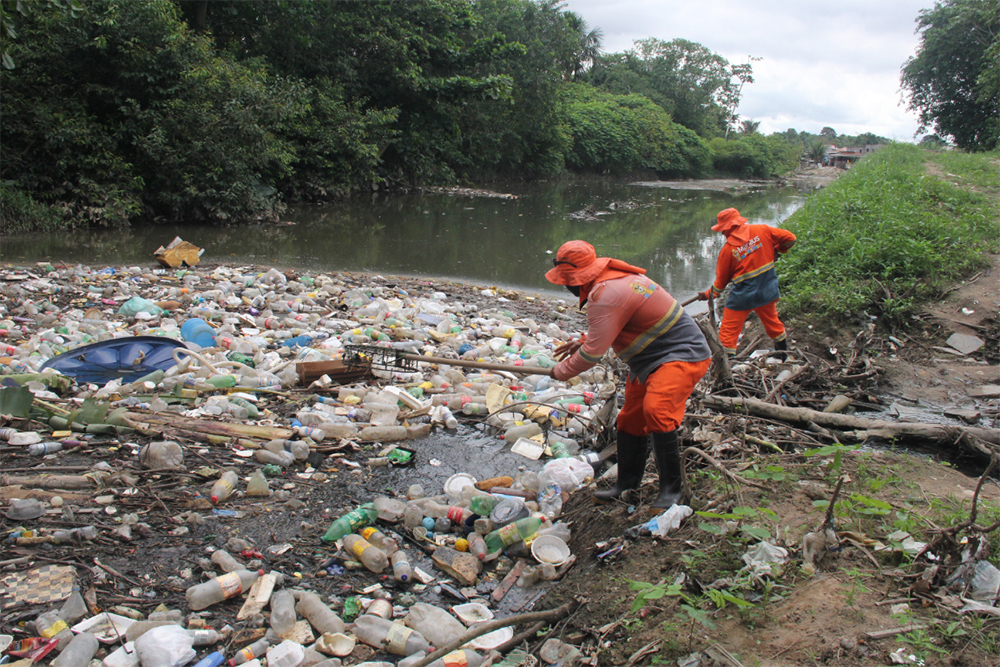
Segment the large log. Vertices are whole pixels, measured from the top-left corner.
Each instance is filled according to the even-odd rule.
[[[702,401],[706,407],[741,412],[795,424],[804,427],[815,424],[843,431],[855,431],[858,438],[863,439],[870,436],[886,438],[910,438],[932,442],[942,446],[958,445],[971,455],[988,460],[996,453],[1000,453],[1000,430],[984,428],[879,420],[841,414],[820,412],[811,409],[780,406],[749,398],[733,398],[707,395]]]

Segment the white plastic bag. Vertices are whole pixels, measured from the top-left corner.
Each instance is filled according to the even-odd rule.
[[[151,629],[136,640],[135,645],[142,667],[180,667],[185,665],[196,657],[196,652],[192,649],[193,638],[182,626],[172,625],[166,625]]]
[[[548,461],[539,475],[543,486],[549,483],[553,483],[559,486],[562,490],[571,493],[592,479],[594,475],[594,469],[587,463],[574,458],[559,458]]]

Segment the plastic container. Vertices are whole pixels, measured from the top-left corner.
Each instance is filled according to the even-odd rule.
[[[393,572],[393,577],[398,581],[405,583],[411,580],[413,576],[412,568],[409,562],[407,554],[403,550],[399,550],[392,554],[391,560]]]
[[[345,628],[343,620],[331,609],[324,603],[318,594],[310,592],[298,593],[298,602],[295,608],[297,612],[307,619],[314,629],[321,634],[332,633],[343,633]]]
[[[456,618],[447,611],[438,607],[426,603],[418,602],[412,606],[403,621],[407,626],[419,632],[434,646],[443,646],[460,637],[466,632],[465,626]]]
[[[376,573],[380,573],[388,566],[389,561],[388,557],[384,551],[373,545],[359,535],[353,534],[349,534],[342,537],[345,550],[364,565],[369,570]]]
[[[249,497],[267,497],[271,495],[271,491],[267,479],[259,468],[252,473],[247,483],[246,495]]]
[[[562,565],[571,555],[570,549],[564,541],[555,535],[542,535],[537,537],[532,541],[531,548],[532,555],[541,563],[550,563],[556,566]]]
[[[200,584],[188,588],[185,596],[190,610],[197,611],[240,594],[251,586],[263,573],[262,571],[237,570]]]
[[[211,499],[213,503],[223,502],[231,495],[238,480],[236,473],[232,471],[225,471],[213,485],[210,494]]]
[[[489,554],[521,542],[525,539],[535,534],[544,524],[543,520],[538,518],[529,516],[516,521],[490,533],[484,538]]]
[[[407,656],[420,651],[428,651],[430,645],[421,633],[401,623],[392,621],[371,615],[364,614],[358,617],[349,629],[358,639],[367,645],[397,655]]]
[[[400,549],[396,541],[374,527],[367,527],[360,530],[360,535],[370,543],[384,551],[387,556],[391,557],[395,552]]]
[[[52,667],[86,667],[97,652],[100,646],[96,637],[89,633],[81,633],[74,637],[51,663]]]
[[[346,535],[374,523],[378,515],[377,511],[372,503],[366,503],[335,520],[321,540],[325,542],[333,542],[341,539]]]
[[[278,636],[284,637],[292,630],[296,622],[295,601],[293,594],[290,590],[284,589],[273,593],[270,599],[270,626]]]
[[[142,467],[148,469],[168,469],[183,468],[184,452],[178,443],[170,441],[157,441],[145,446],[140,450],[139,459]]]
[[[216,345],[215,341],[216,331],[204,320],[200,318],[191,318],[184,322],[181,328],[181,336],[184,340],[195,344],[202,348],[210,348]]]
[[[266,654],[268,667],[297,667],[305,658],[305,649],[302,645],[290,640],[284,640],[279,644],[268,649]]]

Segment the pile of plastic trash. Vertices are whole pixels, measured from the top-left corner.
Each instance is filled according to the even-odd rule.
[[[492,610],[476,599],[498,602],[509,589],[556,580],[573,564],[569,527],[558,520],[568,494],[593,480],[597,455],[587,450],[615,412],[615,378],[602,366],[564,384],[549,377],[553,349],[573,336],[554,322],[568,318],[561,303],[539,305],[554,321],[543,323],[516,315],[496,290],[479,290],[463,301],[429,288],[407,290],[389,281],[226,267],[198,270],[54,268],[0,271],[0,334],[2,341],[0,405],[10,410],[0,434],[4,450],[50,460],[112,439],[122,469],[101,461],[83,475],[48,475],[46,495],[10,499],[5,518],[20,525],[6,537],[18,547],[72,545],[82,549],[97,539],[127,542],[156,532],[138,514],[125,513],[113,531],[84,528],[56,531],[26,523],[52,512],[74,520],[58,493],[90,494],[92,503],[107,504],[137,484],[136,471],[188,471],[191,441],[233,455],[240,465],[220,467],[202,488],[195,488],[194,509],[171,519],[190,526],[205,522],[198,508],[219,516],[221,504],[234,500],[295,502],[270,479],[287,468],[320,483],[334,481],[317,469],[327,452],[373,442],[382,449],[367,464],[404,466],[419,450],[419,439],[436,429],[449,434],[463,421],[496,436],[527,462],[547,457],[544,466],[482,481],[467,473],[452,476],[437,495],[425,495],[421,484],[411,484],[405,496],[373,495],[370,503],[346,508],[316,543],[326,555],[318,570],[330,577],[363,567],[378,581],[363,596],[322,596],[298,578],[265,570],[254,544],[234,537],[199,561],[201,582],[192,568],[169,581],[175,590],[186,590],[187,610],[162,608],[148,615],[122,604],[98,613],[98,600],[83,600],[79,591],[22,627],[28,639],[8,637],[7,655],[33,660],[54,656],[57,667],[85,666],[98,655],[108,667],[185,665],[201,656],[198,667],[241,664],[279,666],[360,664],[384,651],[414,662],[492,619]],[[476,664],[514,634],[509,626],[465,641],[461,652],[430,664]],[[391,363],[397,353],[508,365],[512,370],[469,368],[437,362]],[[419,601],[419,594],[435,583],[465,602],[448,610]],[[246,598],[237,615],[212,627],[202,611],[226,600]],[[475,590],[482,574],[492,568],[494,585],[485,598]],[[433,573],[416,564],[408,543],[433,560]],[[32,479],[8,475],[3,484],[31,487]],[[347,360],[330,374],[307,371]],[[31,586],[36,569],[16,581]],[[370,376],[358,380],[358,358]],[[185,535],[183,524],[169,534]]]

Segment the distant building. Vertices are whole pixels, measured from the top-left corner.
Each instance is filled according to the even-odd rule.
[[[859,159],[884,147],[884,144],[867,144],[863,146],[844,147],[840,148],[830,145],[824,158],[824,166],[833,166],[846,169]]]

